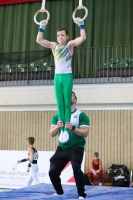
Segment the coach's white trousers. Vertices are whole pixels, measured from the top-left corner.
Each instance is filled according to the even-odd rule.
[[[36,164],[31,164],[29,175],[29,180],[28,178],[27,186],[30,186],[32,183],[33,181],[33,185],[38,184],[39,184],[39,181],[37,173],[38,171],[38,165]]]

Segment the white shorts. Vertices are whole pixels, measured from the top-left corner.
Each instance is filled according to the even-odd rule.
[[[38,171],[38,165],[36,164],[31,164],[29,175],[29,180],[28,178],[27,186],[31,186],[31,185],[33,181],[33,185],[38,184],[39,184],[39,181],[37,173]]]

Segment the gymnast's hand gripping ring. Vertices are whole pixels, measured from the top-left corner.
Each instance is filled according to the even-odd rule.
[[[83,21],[87,18],[88,14],[88,9],[84,6],[82,4],[82,0],[79,0],[79,5],[74,11],[72,15],[73,20],[75,20],[75,15],[77,11],[77,10],[84,9],[85,11],[85,16],[81,19],[78,21]]]
[[[47,14],[46,22],[47,21],[48,21],[50,17],[50,13],[45,9],[45,4],[46,0],[42,0],[42,5],[41,9],[36,12],[34,16],[34,22],[38,25],[40,25],[40,21],[39,23],[36,19],[37,15],[41,12],[46,12]]]

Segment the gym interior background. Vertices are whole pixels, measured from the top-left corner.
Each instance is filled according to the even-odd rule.
[[[131,77],[129,82],[124,81],[93,83],[80,82],[80,76],[78,82],[74,86],[74,90],[78,98],[78,102],[77,107],[83,110],[89,117],[91,121],[91,125],[89,135],[86,139],[86,153],[85,170],[86,174],[89,170],[89,162],[94,152],[98,151],[103,163],[103,171],[105,172],[112,163],[117,164],[124,164],[131,170],[133,166],[132,154],[133,150],[133,100],[133,87]],[[13,85],[4,86],[0,87],[0,150],[26,150],[26,146],[25,141],[28,136],[34,136],[36,139],[36,146],[38,150],[45,151],[55,151],[57,144],[57,138],[51,138],[49,134],[50,121],[52,116],[56,111],[56,107],[53,84],[49,85],[47,82],[41,85],[34,84],[17,86]],[[105,0],[84,0],[83,3],[88,9],[88,16],[85,22],[85,26],[87,37],[86,41],[79,47],[86,51],[86,48],[100,48],[107,47],[104,51],[110,47],[115,47],[132,46],[133,42],[133,25],[132,27],[133,14],[132,10],[133,6],[133,0],[113,0],[109,1]],[[34,1],[36,2],[8,5],[0,5],[0,58],[4,55],[8,54],[12,55],[17,52],[15,60],[19,59],[17,55],[23,52],[41,51],[45,49],[36,43],[36,37],[38,30],[38,26],[34,23],[33,19],[35,12],[41,8],[41,1]],[[46,7],[50,14],[50,19],[45,32],[45,37],[49,40],[56,41],[56,30],[61,27],[67,27],[71,40],[79,35],[79,28],[73,23],[72,16],[73,11],[78,5],[78,1],[74,0],[47,0]],[[132,61],[133,55],[132,47],[128,58]],[[38,21],[45,17],[43,14],[39,14]],[[81,18],[84,13],[78,11]],[[123,53],[121,58],[127,58]],[[0,63],[3,67],[2,58]],[[90,67],[88,63],[85,68]],[[116,50],[115,55],[118,55]],[[85,66],[81,65],[82,69]],[[87,53],[85,58],[87,59]]]

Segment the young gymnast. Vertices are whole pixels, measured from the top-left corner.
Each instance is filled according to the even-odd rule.
[[[43,46],[47,48],[51,48],[54,57],[55,65],[55,72],[54,79],[55,93],[58,111],[59,119],[63,124],[64,126],[60,128],[61,132],[60,131],[59,141],[63,143],[66,143],[69,139],[69,132],[68,128],[65,127],[65,124],[70,123],[71,115],[71,103],[73,84],[73,77],[71,64],[72,60],[72,56],[74,52],[74,47],[78,46],[85,41],[86,37],[86,34],[83,21],[80,21],[80,18],[75,18],[74,22],[78,24],[80,31],[80,36],[75,39],[68,42],[69,36],[68,32],[65,28],[61,28],[57,30],[57,42],[52,42],[45,39],[43,39],[43,34],[46,28],[48,21],[45,20],[41,21],[41,24],[39,28],[39,33],[38,31],[36,42]]]
[[[34,145],[34,141],[35,141],[34,137],[28,137],[27,140],[28,152],[28,156],[30,156],[26,158],[21,160],[18,160],[18,163],[29,161],[28,167],[27,168],[27,172],[30,172],[29,177],[27,184],[27,186],[29,186],[33,183],[32,182],[35,184],[39,184],[39,181],[37,173],[38,171],[38,166],[37,162],[38,158],[38,153],[37,149],[32,145]]]
[[[102,162],[100,158],[99,160],[99,153],[97,152],[96,151],[93,155],[93,157],[91,161],[90,168],[90,172],[89,173],[90,177],[90,181],[92,184],[93,186],[94,182],[93,175],[98,175],[100,180],[99,185],[100,186],[102,186],[103,173],[102,172]]]

